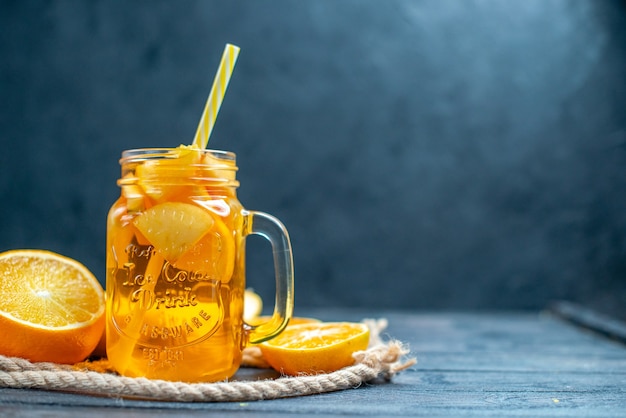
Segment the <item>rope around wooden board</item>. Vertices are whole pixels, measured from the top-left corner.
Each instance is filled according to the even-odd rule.
[[[379,378],[389,381],[397,373],[410,367],[417,362],[414,358],[405,359],[410,352],[401,342],[393,340],[383,343],[379,337],[380,332],[386,325],[385,319],[376,321],[366,320],[372,332],[370,348],[354,354],[355,364],[332,373],[252,381],[240,381],[209,383],[188,383],[125,377],[107,371],[106,360],[102,360],[100,364],[87,362],[72,366],[49,363],[32,363],[24,359],[0,356],[0,387],[37,389],[78,393],[92,395],[161,401],[196,402],[219,402],[232,401],[239,402],[309,395],[355,388],[366,382]]]

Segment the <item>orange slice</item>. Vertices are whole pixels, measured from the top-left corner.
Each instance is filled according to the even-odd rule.
[[[199,163],[201,155],[198,150],[191,147],[181,145],[180,147],[174,149],[169,152],[168,158],[164,158],[146,161],[136,167],[135,174],[138,179],[138,184],[148,197],[159,202],[174,200],[176,196],[181,195],[183,190],[187,192],[193,189],[188,185],[189,180],[194,174],[196,169],[195,165]]]
[[[236,176],[236,168],[235,163],[236,162],[218,158],[207,152],[202,159],[202,164],[209,166],[214,167],[214,169],[205,171],[205,175],[215,178],[222,178],[228,180],[235,180]]]
[[[321,323],[306,323],[288,326],[283,332],[273,339],[259,344],[264,358],[275,370],[287,375],[327,373],[335,371],[354,363],[353,353],[366,349],[369,342],[369,328],[363,323],[335,322],[329,323],[319,322]]]
[[[227,283],[231,278],[233,273],[235,261],[235,241],[233,237],[233,233],[220,216],[215,216],[213,219],[213,224],[210,230],[197,242],[187,251],[178,258],[173,264],[177,268],[188,271],[203,271],[223,283]]]
[[[252,326],[259,326],[272,320],[272,316],[257,316],[250,319],[246,319],[245,314],[245,306],[244,308],[244,319],[246,323]],[[294,325],[301,324],[320,323],[321,321],[317,319],[313,318],[303,317],[291,317],[288,323],[289,328]],[[247,344],[248,347],[258,346],[260,343],[252,343],[248,341]]]
[[[105,309],[104,292],[99,282],[87,268],[75,260],[51,252],[40,250],[14,250],[0,254],[0,335],[0,355],[20,357],[37,362],[75,363],[84,360],[94,349],[100,340],[104,327],[104,315]]]
[[[259,316],[261,314],[263,305],[261,297],[251,289],[246,289],[244,293],[244,306],[243,317],[244,321],[249,323]]]
[[[145,197],[143,191],[141,187],[135,184],[128,184],[122,186],[121,191],[122,195],[126,198],[126,205],[129,212],[134,212],[139,211],[144,209],[145,205]],[[124,177],[129,179],[132,175],[128,174]]]
[[[169,262],[174,263],[191,248],[213,227],[215,220],[208,212],[194,205],[178,202],[166,202],[151,207],[134,219],[134,225],[164,258]]]
[[[289,322],[289,326],[301,324],[318,323],[323,322],[318,319],[307,317],[299,317],[295,316],[290,318]],[[271,316],[257,316],[245,321],[249,324],[255,326],[267,322],[271,320]],[[245,320],[245,315],[244,318]]]

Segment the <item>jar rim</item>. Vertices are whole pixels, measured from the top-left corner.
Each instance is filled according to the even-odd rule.
[[[236,165],[236,157],[233,152],[218,150],[179,147],[175,148],[141,148],[125,150],[119,162],[122,168],[121,178],[117,181],[119,186],[134,184],[138,179],[136,169],[139,165],[150,168],[142,171],[141,178],[142,183],[169,184],[179,185],[185,181],[191,183],[206,182],[215,187],[219,185],[231,187],[238,187],[239,183],[236,179],[236,173],[238,169]],[[181,164],[177,162],[181,158],[185,158],[190,155],[193,161],[183,160]],[[205,160],[204,156],[211,157]]]
[[[152,148],[140,148],[130,149],[122,151],[120,162],[121,164],[128,161],[133,160],[158,159],[176,158],[179,156],[173,152],[182,149],[178,147],[156,147]],[[236,154],[230,151],[211,149],[187,148],[189,150],[203,154],[208,154],[217,159],[234,163],[236,160]]]

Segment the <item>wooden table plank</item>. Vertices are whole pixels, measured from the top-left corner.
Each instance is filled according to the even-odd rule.
[[[416,366],[396,376],[392,383],[371,383],[357,389],[305,397],[246,403],[199,403],[195,404],[152,402],[93,397],[74,394],[39,391],[0,389],[0,416],[31,417],[61,416],[65,417],[156,416],[237,416],[327,416],[523,416],[622,417],[626,408],[626,349],[624,345],[578,328],[550,315],[519,313],[423,313],[379,312],[374,317],[385,317],[390,321],[386,334],[409,344],[418,361]],[[359,311],[325,310],[305,313],[327,320],[358,320],[371,316]]]

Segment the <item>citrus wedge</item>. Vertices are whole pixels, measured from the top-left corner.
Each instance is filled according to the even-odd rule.
[[[0,334],[0,355],[20,357],[39,362],[43,361],[70,364],[84,360],[94,349],[100,340],[104,327],[104,315],[105,309],[104,292],[101,285],[89,270],[79,262],[52,252],[40,250],[14,250],[0,254]]]
[[[276,337],[259,345],[266,361],[276,370],[287,375],[327,373],[335,371],[354,363],[353,353],[366,349],[369,342],[369,329],[365,324],[345,322],[322,322],[318,323],[305,323],[287,326],[285,330]]]
[[[323,322],[316,318],[304,317],[292,316],[289,321],[289,326],[301,324],[318,323]],[[271,320],[271,316],[257,316],[245,321],[251,325],[256,326]]]
[[[246,289],[244,293],[244,308],[243,317],[244,321],[248,322],[252,321],[256,318],[261,314],[263,305],[261,297],[251,289]]]
[[[212,216],[206,211],[194,205],[178,202],[166,202],[151,207],[134,219],[134,225],[164,258],[169,262],[174,263],[203,237],[213,226],[215,222]]]
[[[189,271],[201,270],[224,283],[230,281],[233,273],[235,261],[235,241],[233,237],[233,233],[221,217],[216,216],[212,218],[213,224],[210,230],[205,233],[201,239],[179,257],[173,264],[176,268]]]
[[[191,147],[181,145],[177,148],[170,151],[169,154],[160,159],[148,160],[137,166],[135,174],[138,179],[138,184],[148,197],[158,202],[162,202],[170,200],[176,200],[174,196],[181,195],[181,189],[187,190],[191,188],[187,185],[189,178],[193,176],[196,169],[195,165],[201,161],[201,155],[198,150]]]

